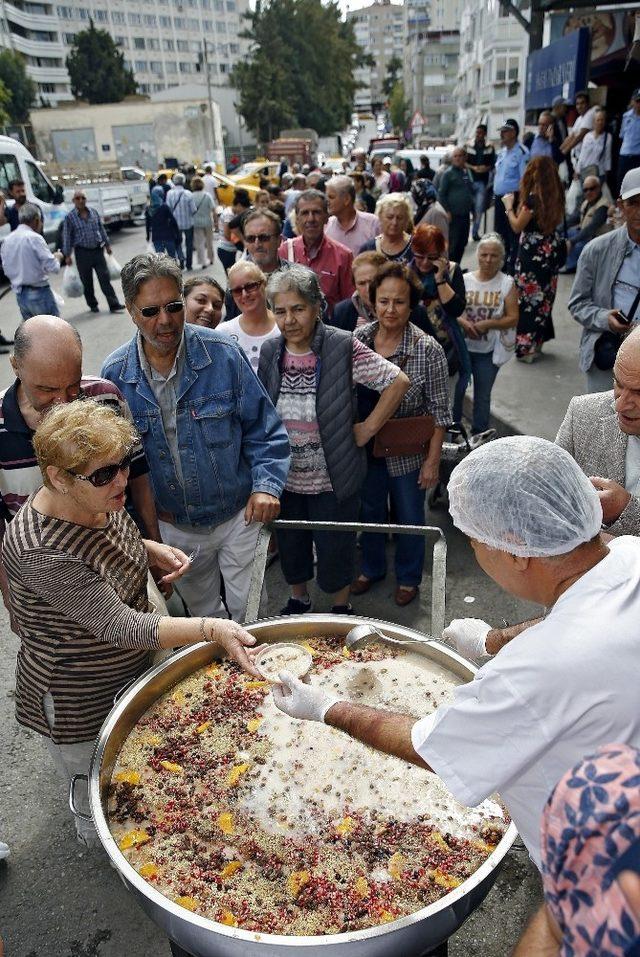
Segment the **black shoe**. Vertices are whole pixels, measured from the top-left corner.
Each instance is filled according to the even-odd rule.
[[[312,609],[312,603],[309,597],[306,603],[302,600],[290,596],[287,603],[280,611],[280,615],[295,615],[309,613]]]
[[[118,302],[111,306],[110,307],[110,311],[111,313],[115,313],[121,311],[125,309],[125,305],[121,303]]]
[[[0,332],[0,346],[11,346],[14,344],[14,340],[9,339],[5,338]]]
[[[90,307],[90,312],[98,314],[100,311],[99,307],[96,305]]]
[[[332,606],[331,611],[332,614],[353,615],[358,614],[350,603],[345,604]]]

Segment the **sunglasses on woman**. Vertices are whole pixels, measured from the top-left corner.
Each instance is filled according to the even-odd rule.
[[[148,319],[155,317],[163,310],[167,313],[172,314],[178,313],[184,309],[184,302],[180,299],[162,305],[151,305],[140,308],[134,304],[134,308],[138,311],[143,318]]]
[[[245,293],[251,293],[256,290],[262,285],[262,281],[252,281],[236,287],[230,288],[231,294],[235,296],[239,296]]]
[[[69,470],[65,470],[79,480],[86,481],[98,488],[106,486],[113,481],[118,473],[129,469],[133,458],[133,453],[130,451],[119,463],[107,465],[97,469],[88,476]]]

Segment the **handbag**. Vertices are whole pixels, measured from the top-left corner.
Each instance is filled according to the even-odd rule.
[[[622,342],[622,336],[608,329],[599,336],[594,345],[594,364],[600,371],[607,371],[613,369],[619,348]],[[637,293],[627,317],[631,326],[632,322],[640,302],[640,289]]]
[[[397,456],[426,455],[435,427],[435,423],[433,417],[429,415],[409,416],[403,418],[389,419],[375,435],[372,453],[375,458],[382,458]],[[399,364],[399,368],[403,370],[411,355],[407,354]],[[412,352],[418,340],[414,340]]]

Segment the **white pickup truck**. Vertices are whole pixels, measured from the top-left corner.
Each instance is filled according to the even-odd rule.
[[[87,205],[96,209],[105,225],[111,228],[118,228],[124,224],[133,221],[131,203],[128,187],[123,183],[100,182],[96,183],[79,181],[73,186],[64,187],[64,194],[65,202],[71,206],[74,192],[78,189],[82,189],[87,198]]]

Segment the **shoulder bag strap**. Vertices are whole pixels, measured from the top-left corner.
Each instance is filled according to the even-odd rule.
[[[638,289],[635,297],[631,307],[627,316],[630,325],[633,321],[633,319],[640,303],[640,289]]]

